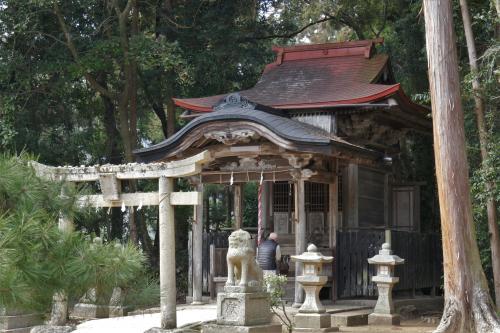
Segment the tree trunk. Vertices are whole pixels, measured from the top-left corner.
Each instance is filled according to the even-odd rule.
[[[453,28],[451,0],[424,0],[424,9],[430,88],[432,105],[435,163],[441,215],[441,224],[443,244],[445,303],[444,313],[436,332],[500,332],[500,323],[494,309],[489,293],[486,278],[482,269],[472,216],[472,211],[465,144],[464,123],[460,92],[456,41]]]
[[[174,78],[174,74],[172,71],[168,71],[166,75],[166,81],[167,79],[166,86],[167,86],[166,90],[167,118],[167,134],[169,138],[175,133],[176,111],[176,107],[173,101],[174,93],[174,86],[173,82]]]
[[[475,105],[475,111],[479,136],[481,158],[484,165],[488,157],[488,140],[485,116],[485,111],[484,100],[481,91],[481,86],[478,75],[479,73],[476,50],[469,12],[466,0],[460,0],[461,9],[471,71],[473,78],[472,83]],[[486,182],[486,189],[490,194],[487,200],[487,208],[488,226],[490,237],[490,243],[494,283],[495,301],[498,310],[500,313],[500,259],[500,239],[496,215],[497,209],[497,204],[494,198],[491,194],[495,186],[490,182]]]

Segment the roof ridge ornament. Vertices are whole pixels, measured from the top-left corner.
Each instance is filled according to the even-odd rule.
[[[226,109],[231,108],[238,107],[243,109],[254,110],[256,107],[256,103],[251,102],[251,101],[237,93],[232,93],[228,95],[224,98],[224,99],[214,106],[213,109],[215,111],[222,111]]]

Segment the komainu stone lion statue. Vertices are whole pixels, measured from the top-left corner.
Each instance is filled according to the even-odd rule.
[[[262,287],[263,274],[255,259],[255,252],[252,245],[250,234],[245,231],[240,229],[231,233],[229,237],[229,247],[227,255],[228,275],[226,286],[233,286],[236,284],[242,287]]]

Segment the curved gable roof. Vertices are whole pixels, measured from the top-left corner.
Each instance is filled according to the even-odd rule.
[[[222,124],[224,129],[231,131],[236,126],[241,126],[258,130],[271,141],[285,148],[290,148],[287,143],[300,148],[304,151],[315,151],[328,154],[332,152],[332,143],[353,150],[363,151],[371,155],[379,155],[375,152],[347,142],[319,128],[274,113],[252,108],[247,108],[239,106],[226,106],[218,110],[205,114],[194,119],[171,137],[158,144],[145,148],[139,149],[134,152],[139,162],[149,162],[159,160],[177,153],[185,148],[181,143],[186,140],[195,140],[211,131],[194,131],[200,128],[206,129],[210,124]],[[263,128],[268,131],[259,130]]]

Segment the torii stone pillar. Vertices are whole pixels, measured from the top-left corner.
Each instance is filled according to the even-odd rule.
[[[68,313],[68,302],[66,293],[64,291],[60,291],[55,293],[53,297],[51,315],[50,321],[50,325],[59,326],[66,325],[67,321]],[[74,230],[74,226],[73,221],[70,217],[66,215],[61,212],[59,215],[58,226],[59,230],[66,233],[70,233]],[[60,197],[67,197],[69,188],[67,187],[73,186],[72,182],[62,185]]]
[[[98,181],[103,182],[102,194],[80,196],[77,201],[77,205],[99,207],[118,207],[123,206],[159,205],[160,273],[161,328],[151,328],[152,332],[167,330],[176,328],[176,276],[175,253],[175,232],[174,205],[199,205],[202,200],[200,192],[173,192],[173,178],[192,176],[201,173],[203,163],[209,162],[212,158],[208,151],[204,151],[198,154],[182,160],[144,164],[109,165],[97,166],[65,167],[52,167],[43,165],[36,162],[31,162],[38,176],[56,180],[63,179],[69,182],[77,182]],[[118,180],[125,179],[159,179],[159,192],[133,193],[120,193]]]
[[[160,269],[160,296],[161,318],[161,327],[165,329],[176,328],[177,324],[176,319],[176,281],[175,240],[175,231],[174,210],[170,200],[170,196],[173,191],[173,179],[163,176],[159,177],[159,219]]]

